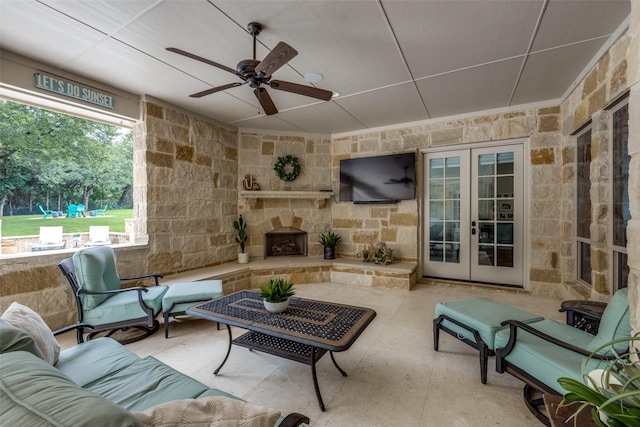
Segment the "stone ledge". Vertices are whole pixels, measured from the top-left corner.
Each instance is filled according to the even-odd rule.
[[[417,263],[402,262],[384,266],[368,263],[355,259],[344,258],[333,260],[326,260],[322,258],[306,257],[274,257],[270,258],[253,260],[247,264],[239,264],[235,262],[230,262],[211,267],[184,272],[165,276],[161,283],[170,285],[174,283],[195,281],[211,279],[219,279],[223,280],[224,293],[229,293],[239,290],[256,288],[262,284],[270,277],[279,276],[284,277],[297,284],[330,282],[363,286],[373,288],[403,290],[408,291],[415,285],[417,278]]]

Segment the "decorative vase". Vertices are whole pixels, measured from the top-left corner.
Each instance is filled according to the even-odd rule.
[[[270,312],[275,314],[280,313],[285,310],[288,306],[290,301],[289,300],[283,301],[285,302],[274,303],[268,302],[264,299],[264,305],[266,310]]]
[[[331,259],[335,259],[335,247],[324,247],[324,259],[330,260]]]
[[[244,264],[249,262],[249,254],[247,253],[238,253],[238,261],[240,264]]]

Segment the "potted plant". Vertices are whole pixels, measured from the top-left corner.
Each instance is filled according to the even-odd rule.
[[[237,232],[237,236],[235,240],[240,246],[240,251],[238,254],[238,262],[242,264],[244,263],[248,263],[249,259],[249,254],[244,252],[245,248],[245,244],[247,240],[246,228],[247,224],[243,219],[242,215],[240,215],[238,220],[234,221],[233,225]]]
[[[279,313],[285,310],[289,304],[289,298],[295,294],[293,284],[288,280],[281,278],[276,278],[274,279],[269,279],[267,283],[260,287],[259,297],[263,299],[264,305],[267,310],[272,313]]]
[[[582,403],[575,414],[590,407],[593,420],[598,427],[617,426],[640,426],[640,366],[639,351],[632,350],[608,362],[604,369],[595,369],[585,376],[585,383],[569,378],[559,378],[558,382],[568,392],[564,397],[564,402],[578,402]],[[603,348],[618,342],[628,342],[632,345],[640,340],[640,335],[629,338],[622,338],[606,343],[594,351],[594,354]]]
[[[331,231],[325,234],[324,233],[320,235],[319,243],[324,247],[324,259],[335,259],[335,250],[336,246],[340,243],[341,237]]]

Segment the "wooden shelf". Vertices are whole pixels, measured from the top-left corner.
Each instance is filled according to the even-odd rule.
[[[248,201],[250,208],[255,208],[258,199],[314,199],[316,202],[316,207],[319,208],[325,207],[326,199],[333,197],[333,191],[265,191],[260,190],[256,191],[241,191],[240,195]]]

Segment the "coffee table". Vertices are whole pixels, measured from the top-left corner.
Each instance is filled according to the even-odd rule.
[[[274,355],[298,362],[310,365],[317,399],[321,410],[325,410],[317,379],[316,363],[328,350],[333,363],[341,374],[346,377],[347,373],[337,364],[333,353],[348,350],[377,314],[372,309],[300,298],[290,298],[290,305],[285,311],[279,314],[268,313],[256,291],[239,291],[189,308],[185,313],[195,316],[225,324],[229,334],[229,344],[226,356],[214,373],[218,373],[228,359],[233,344]],[[249,330],[233,340],[231,326]]]

